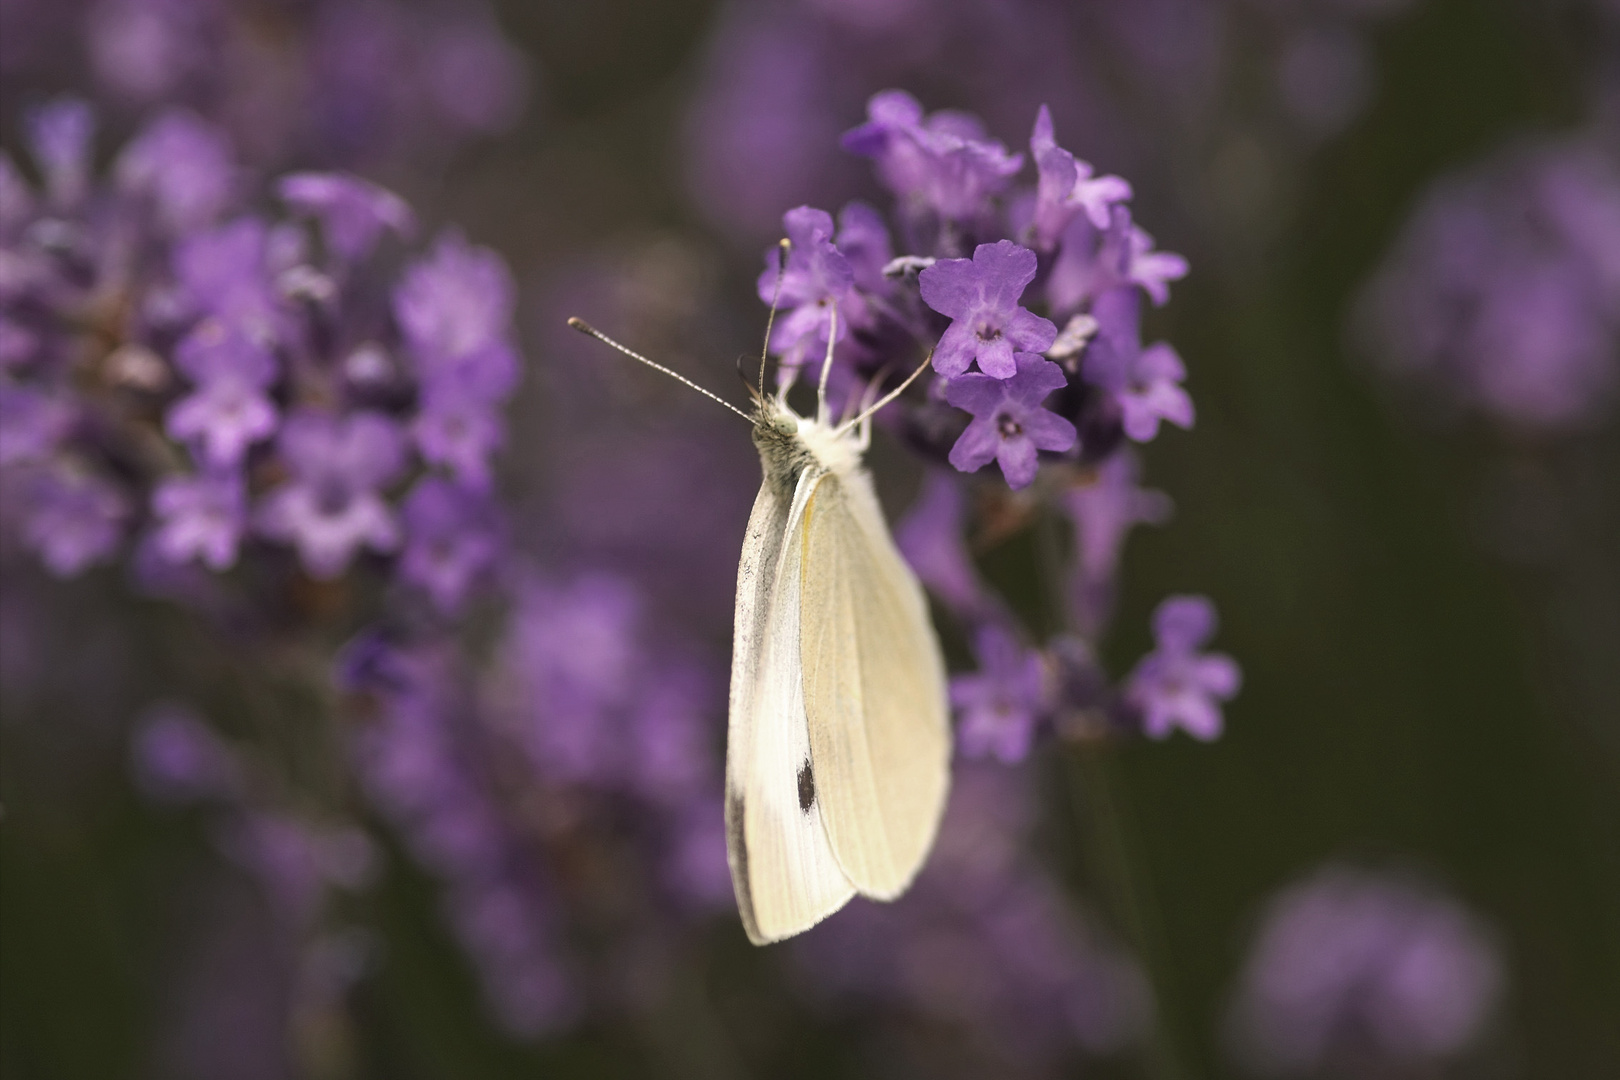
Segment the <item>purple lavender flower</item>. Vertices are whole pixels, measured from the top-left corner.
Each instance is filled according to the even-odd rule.
[[[1017,372],[1005,379],[972,373],[950,380],[945,389],[946,401],[973,414],[974,419],[950,451],[950,463],[961,472],[972,472],[997,459],[1010,488],[1028,487],[1037,472],[1037,450],[1060,452],[1072,449],[1078,436],[1072,423],[1041,407],[1041,402],[1053,391],[1067,385],[1061,367],[1034,354],[1019,351],[1014,357]]]
[[[415,219],[408,205],[391,191],[356,177],[344,174],[304,172],[287,175],[279,182],[278,191],[282,199],[295,210],[319,218],[327,246],[342,260],[352,263],[369,255],[385,230],[407,237],[415,228]]]
[[[199,459],[214,469],[229,469],[239,465],[250,446],[274,433],[278,417],[275,407],[264,391],[276,380],[276,364],[273,356],[259,341],[236,327],[229,327],[211,319],[202,323],[178,345],[176,365],[198,385],[196,391],[172,405],[166,417],[166,430],[174,439],[200,445]]]
[[[1143,289],[1157,306],[1168,301],[1170,283],[1185,276],[1190,266],[1181,255],[1154,250],[1152,237],[1133,224],[1129,208],[1116,202],[1109,209],[1109,222],[1105,228],[1098,228],[1087,215],[1073,215],[1062,235],[1058,253],[1046,282],[1047,299],[1054,315],[1067,316],[1085,307],[1109,291],[1133,287]]]
[[[233,198],[236,179],[230,143],[222,131],[185,110],[171,110],[147,125],[121,152],[114,167],[119,189],[150,200],[162,226],[176,235],[215,223]]]
[[[460,610],[478,579],[492,568],[501,549],[496,507],[487,494],[467,489],[442,478],[430,476],[420,481],[406,498],[402,507],[406,539],[398,570],[400,579],[423,589],[443,613],[452,614]]]
[[[863,202],[853,201],[841,208],[838,219],[838,230],[835,240],[836,250],[842,253],[851,269],[855,286],[867,294],[880,295],[891,292],[892,282],[884,276],[883,270],[893,258],[893,250],[888,229],[878,211]]]
[[[991,755],[1006,763],[1020,762],[1029,752],[1036,726],[1048,706],[1045,668],[1039,652],[1026,647],[1003,626],[993,623],[981,627],[973,643],[980,670],[975,674],[952,676],[950,686],[951,701],[959,716],[957,737],[962,753],[971,759]]]
[[[1178,726],[1200,740],[1212,740],[1220,735],[1223,723],[1220,703],[1236,695],[1241,683],[1241,672],[1234,659],[1224,654],[1199,652],[1216,630],[1215,606],[1206,598],[1197,596],[1171,596],[1161,603],[1152,617],[1156,648],[1139,662],[1127,681],[1126,698],[1142,715],[1143,731],[1153,739],[1165,738]]]
[[[1548,431],[1576,429],[1595,423],[1612,409],[1620,379],[1615,343],[1620,339],[1620,269],[1620,173],[1601,137],[1523,149],[1441,182],[1428,194],[1363,297],[1361,316],[1370,354],[1390,373],[1429,384],[1442,396],[1515,428]]]
[[[206,232],[191,234],[174,249],[174,273],[185,294],[200,313],[217,319],[227,328],[267,344],[282,337],[285,318],[272,287],[268,271],[269,229],[261,219],[245,216]]]
[[[637,693],[635,633],[641,615],[639,595],[620,577],[601,573],[584,575],[562,586],[533,581],[523,591],[505,643],[504,668],[521,675],[524,688],[525,743],[541,773],[567,780],[616,785],[623,756],[613,717],[622,715]]]
[[[0,383],[0,466],[45,459],[55,451],[72,426],[76,410],[69,401],[29,386]]]
[[[111,559],[122,541],[130,507],[124,492],[112,483],[71,464],[60,464],[33,472],[26,487],[22,528],[24,543],[37,552],[47,569],[57,577],[73,578],[93,565]]]
[[[154,802],[183,805],[203,800],[230,800],[241,795],[244,779],[241,764],[233,751],[193,712],[184,706],[168,703],[153,707],[139,722],[130,745],[134,777],[143,794]]]
[[[894,534],[897,545],[919,578],[961,617],[970,618],[985,611],[990,603],[987,590],[977,574],[963,538],[967,508],[959,483],[947,472],[931,469],[924,481],[923,488],[910,511],[896,526]]]
[[[1094,228],[1105,231],[1112,219],[1111,206],[1131,199],[1132,190],[1128,182],[1116,176],[1094,176],[1092,167],[1056,145],[1051,114],[1044,103],[1039,110],[1030,141],[1031,153],[1038,170],[1038,183],[1032,223],[1035,245],[1043,250],[1051,250],[1074,215],[1083,213]]]
[[[419,413],[411,427],[411,432],[423,461],[448,468],[465,487],[486,491],[491,483],[489,458],[504,442],[505,428],[489,394],[481,391],[475,381],[460,386],[444,380],[423,393]]]
[[[1126,447],[1104,460],[1091,483],[1068,488],[1061,499],[1074,524],[1078,563],[1074,577],[1072,605],[1078,625],[1092,635],[1100,631],[1112,606],[1112,595],[1121,547],[1129,530],[1138,523],[1158,524],[1168,519],[1173,505],[1166,494],[1138,486],[1139,458]]]
[[[942,111],[924,117],[921,105],[907,92],[890,90],[875,95],[868,104],[868,121],[844,134],[844,148],[875,160],[881,180],[901,198],[918,200],[948,221],[970,221],[985,212],[992,197],[1002,191],[1022,166],[1023,154],[1009,154],[1004,145],[988,138],[978,120],[965,113]]]
[[[394,293],[394,312],[426,380],[432,381],[466,357],[486,357],[485,363],[495,364],[496,358],[489,355],[489,347],[506,343],[514,306],[514,288],[506,266],[496,253],[469,245],[458,232],[448,231],[439,236],[430,255],[412,264]]]
[[[1272,899],[1245,967],[1227,1026],[1229,1047],[1240,1063],[1254,1076],[1314,1075],[1349,1066],[1358,1075],[1385,1075],[1392,1069],[1433,1068],[1469,1049],[1484,1032],[1504,985],[1502,962],[1485,928],[1455,901],[1416,879],[1330,865]]]
[[[316,578],[333,578],[343,573],[361,547],[389,553],[401,543],[399,524],[377,489],[395,479],[404,465],[404,441],[396,425],[380,413],[361,411],[342,419],[308,409],[292,413],[284,423],[277,445],[291,475],[289,481],[267,495],[257,508],[256,523],[263,535],[296,544],[305,569]]]
[[[1007,240],[977,246],[972,259],[944,259],[921,271],[919,282],[922,298],[931,308],[954,319],[935,349],[933,367],[941,374],[951,378],[963,374],[976,359],[983,373],[1002,380],[1014,376],[1014,350],[1039,353],[1051,346],[1058,333],[1053,323],[1021,307],[1018,300],[1037,272],[1035,252]]]
[[[787,212],[782,221],[791,246],[785,270],[778,273],[778,251],[774,247],[766,253],[766,268],[757,280],[758,296],[768,304],[776,296],[780,277],[780,306],[783,313],[777,320],[769,342],[772,352],[785,357],[788,370],[795,369],[828,341],[829,326],[835,305],[840,308],[836,336],[839,341],[847,335],[849,320],[856,317],[853,286],[853,271],[846,257],[833,245],[834,223],[830,213],[803,205]]]
[[[236,562],[239,544],[247,525],[247,498],[241,475],[226,471],[189,477],[171,477],[160,482],[152,493],[152,511],[160,521],[153,540],[157,552],[169,563],[180,564],[199,559],[215,572],[227,569]]]
[[[57,208],[69,208],[81,202],[88,193],[95,124],[94,114],[86,103],[77,99],[61,98],[32,110],[27,117],[28,134],[33,155],[44,176],[47,195]]]
[[[1088,382],[1109,393],[1118,405],[1125,434],[1137,442],[1147,442],[1156,437],[1161,419],[1187,429],[1194,424],[1194,407],[1190,397],[1180,385],[1187,371],[1172,347],[1162,341],[1143,349],[1139,337],[1140,297],[1134,288],[1113,289],[1098,298],[1093,309],[1100,328],[1086,350],[1081,372]]]

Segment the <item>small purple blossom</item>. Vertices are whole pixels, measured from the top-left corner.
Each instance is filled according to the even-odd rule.
[[[1022,166],[1023,154],[1009,153],[1002,143],[989,139],[977,119],[965,113],[942,111],[924,117],[922,107],[910,94],[894,90],[877,93],[868,104],[868,122],[847,132],[843,138],[844,149],[874,159],[883,182],[900,197],[920,201],[947,221],[970,221],[985,212],[991,198],[1002,191]]]
[[[897,524],[894,534],[897,545],[918,577],[960,616],[969,617],[984,610],[989,601],[986,588],[977,573],[963,538],[967,509],[961,486],[950,473],[936,469],[930,471],[924,481],[922,490],[908,514]]]
[[[492,568],[501,548],[496,507],[487,494],[466,489],[442,478],[430,476],[418,482],[402,505],[406,539],[399,567],[400,579],[423,589],[443,613],[451,614],[459,611],[477,580]]]
[[[76,411],[72,403],[58,396],[27,386],[0,383],[0,466],[29,461],[43,460],[54,452],[71,427]]]
[[[1058,334],[1054,323],[1023,308],[1018,301],[1038,270],[1035,252],[1007,240],[977,246],[972,259],[943,259],[920,272],[919,282],[922,298],[931,308],[954,319],[936,347],[932,366],[943,376],[954,377],[963,374],[975,360],[984,374],[1003,380],[1015,375],[1014,350],[1039,353],[1050,347]]]
[[[316,578],[332,578],[342,574],[361,547],[388,553],[397,548],[401,538],[398,522],[377,489],[394,479],[403,467],[405,443],[397,425],[379,413],[362,411],[341,419],[309,409],[288,416],[277,443],[292,479],[267,495],[257,508],[256,522],[263,535],[295,544],[305,569]]]
[[[178,805],[207,800],[229,800],[238,797],[243,791],[244,776],[241,763],[232,749],[190,709],[170,702],[153,707],[140,719],[131,743],[133,778],[145,796],[155,802]]]
[[[1168,519],[1173,505],[1166,494],[1138,486],[1140,463],[1136,455],[1124,447],[1101,463],[1092,482],[1071,488],[1062,495],[1062,504],[1074,523],[1078,564],[1074,578],[1073,608],[1080,626],[1096,634],[1112,605],[1112,593],[1120,552],[1129,529],[1138,524],[1158,524]]]
[[[27,117],[27,128],[33,156],[44,176],[46,191],[52,203],[61,209],[81,202],[89,192],[91,160],[96,123],[94,114],[85,102],[70,98],[60,98],[32,110]]]
[[[1067,384],[1060,366],[1028,352],[1015,353],[1016,373],[1005,379],[972,373],[950,380],[945,389],[947,402],[972,413],[974,418],[950,451],[950,463],[961,472],[973,472],[996,459],[1010,487],[1017,489],[1029,486],[1037,472],[1037,450],[1060,452],[1073,448],[1078,435],[1072,423],[1041,407],[1041,402],[1052,392]]]
[[[1153,739],[1165,738],[1178,726],[1200,740],[1212,740],[1221,734],[1223,720],[1220,703],[1236,695],[1241,683],[1241,672],[1234,659],[1224,654],[1199,652],[1216,630],[1215,606],[1206,598],[1197,596],[1171,596],[1161,603],[1152,617],[1156,649],[1141,660],[1129,676],[1125,698],[1141,712],[1144,732]]]
[[[1186,429],[1192,426],[1195,418],[1192,400],[1180,384],[1186,375],[1185,367],[1172,347],[1163,341],[1142,349],[1139,336],[1140,298],[1135,289],[1114,289],[1098,298],[1094,310],[1100,328],[1087,347],[1081,371],[1087,381],[1112,395],[1120,410],[1125,435],[1138,442],[1150,441],[1157,435],[1161,419]]]
[[[853,201],[841,208],[838,219],[838,230],[835,240],[836,249],[843,254],[851,269],[855,285],[867,294],[880,295],[889,292],[892,284],[882,273],[894,256],[889,231],[879,212],[863,202]]]
[[[957,740],[963,754],[971,759],[991,755],[1006,763],[1020,762],[1029,752],[1036,726],[1048,706],[1045,667],[1039,652],[1023,645],[1005,628],[992,622],[979,629],[973,647],[980,666],[977,674],[952,676],[950,687],[951,702],[958,714]]]
[[[1076,214],[1084,214],[1095,229],[1103,230],[1109,227],[1112,206],[1130,199],[1133,192],[1128,182],[1114,175],[1094,176],[1092,166],[1056,145],[1051,114],[1044,103],[1039,109],[1030,142],[1031,153],[1038,170],[1038,183],[1032,225],[1036,247],[1050,251]]]
[[[208,231],[191,234],[175,248],[173,260],[175,277],[198,313],[216,318],[229,329],[266,343],[279,339],[285,321],[268,273],[270,230],[264,222],[254,217],[243,217]]]
[[[152,495],[152,510],[160,522],[154,537],[155,550],[168,562],[179,564],[198,559],[215,571],[227,569],[236,562],[239,543],[247,526],[247,497],[241,476],[233,471],[192,477],[171,477],[159,483]]]
[[[1484,1032],[1505,984],[1502,961],[1487,929],[1454,900],[1418,879],[1330,865],[1271,900],[1243,973],[1227,1026],[1229,1049],[1252,1076],[1318,1075],[1349,1066],[1359,1075],[1385,1075],[1392,1070],[1431,1069],[1469,1049]]]
[[[780,277],[779,317],[771,334],[771,351],[790,358],[790,368],[803,363],[818,343],[825,348],[835,305],[842,305],[836,336],[840,341],[847,335],[852,304],[854,277],[849,261],[833,244],[834,224],[830,213],[803,205],[784,214],[783,225],[791,245],[785,270],[778,272],[779,251],[774,247],[766,253],[766,268],[757,280],[758,296],[768,304],[776,295]]]
[[[289,207],[320,220],[326,244],[342,260],[352,262],[368,256],[386,230],[401,236],[408,236],[415,227],[415,219],[409,207],[400,197],[380,186],[347,174],[305,172],[288,175],[278,184],[278,192]]]
[[[410,428],[418,450],[424,462],[448,468],[464,486],[486,491],[491,483],[489,457],[503,445],[505,432],[499,413],[485,395],[478,393],[476,383],[457,385],[446,381],[424,392],[420,411]]]
[[[71,464],[57,464],[34,473],[26,486],[22,530],[24,541],[37,552],[47,569],[58,578],[76,577],[91,566],[112,559],[120,545],[130,510],[129,500],[118,486]]]
[[[211,468],[232,469],[241,462],[249,446],[273,434],[279,416],[265,391],[276,379],[276,361],[267,348],[244,332],[207,319],[179,343],[175,364],[197,384],[195,392],[173,404],[166,417],[166,430],[174,439],[200,446],[199,458]]]
[[[185,110],[171,110],[154,119],[120,154],[114,168],[118,186],[125,192],[149,199],[163,226],[176,234],[213,224],[223,212],[233,196],[236,179],[230,143],[222,131]]]
[[[443,368],[470,355],[483,353],[492,345],[504,343],[509,331],[515,300],[513,281],[503,261],[492,251],[471,246],[458,232],[448,231],[440,235],[428,257],[413,262],[394,294],[394,312],[426,380],[430,380]]]

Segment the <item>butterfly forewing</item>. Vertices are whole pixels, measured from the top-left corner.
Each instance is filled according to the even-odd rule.
[[[818,797],[832,851],[844,873],[861,894],[884,900],[900,895],[915,875],[933,842],[948,788],[950,745],[944,666],[921,588],[894,545],[865,473],[852,470],[822,478],[799,521],[800,572],[799,621],[803,691]]]
[[[819,784],[813,770],[800,661],[802,530],[800,520],[820,475],[807,471],[799,480],[791,506],[778,496],[769,482],[762,486],[751,517],[739,567],[727,756],[726,813],[729,863],[744,927],[755,944],[774,941],[802,931],[843,906],[855,891],[832,853],[823,821]]]

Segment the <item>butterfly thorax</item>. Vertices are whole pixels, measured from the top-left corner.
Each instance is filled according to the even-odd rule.
[[[811,417],[800,416],[778,400],[768,400],[756,407],[753,439],[760,455],[766,482],[789,502],[800,477],[807,468],[843,476],[860,469],[863,453],[855,430],[843,430]]]

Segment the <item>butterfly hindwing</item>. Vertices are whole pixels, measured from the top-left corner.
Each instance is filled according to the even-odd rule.
[[[891,900],[906,889],[932,845],[948,789],[951,742],[943,662],[920,585],[895,547],[866,474],[855,469],[821,479],[798,521],[801,585],[798,599],[803,690],[818,796],[831,847],[844,873],[862,895]]]

